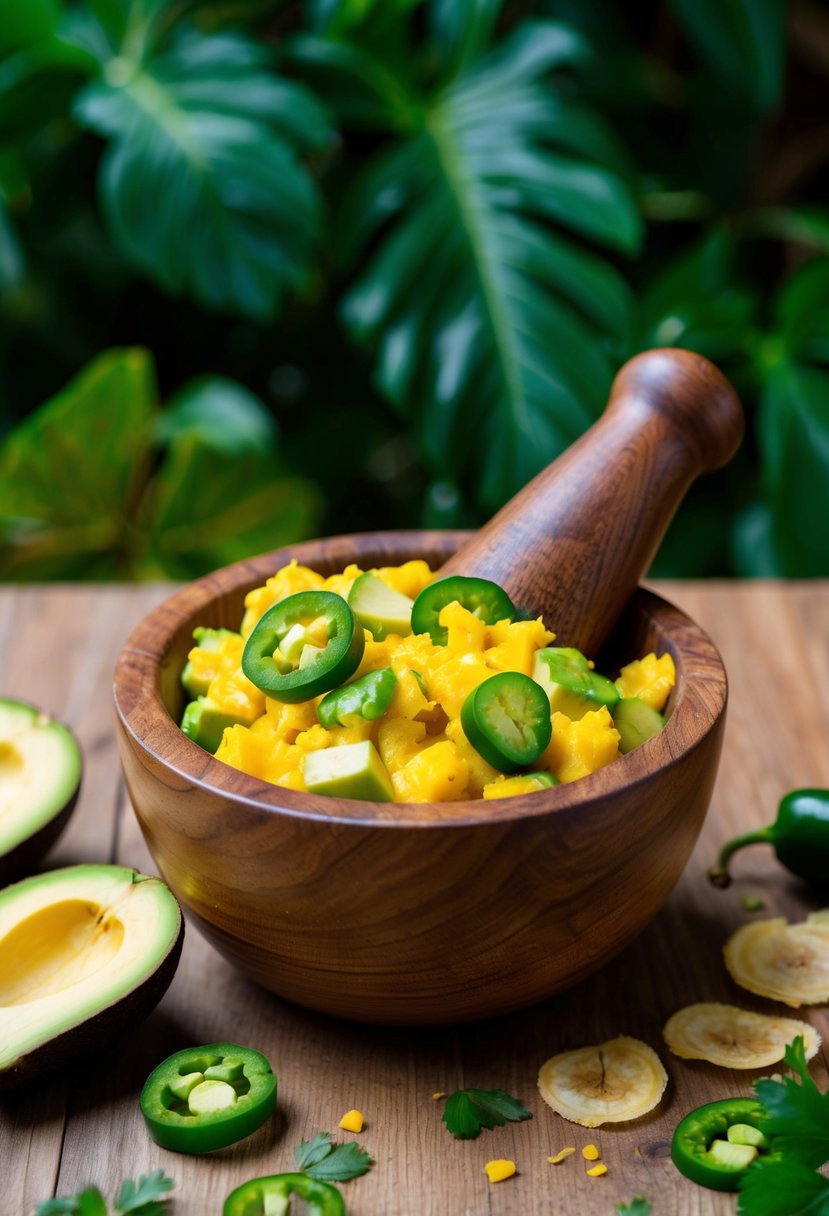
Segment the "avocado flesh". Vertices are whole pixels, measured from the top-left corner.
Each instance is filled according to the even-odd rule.
[[[390,635],[407,636],[411,633],[411,614],[414,601],[386,584],[378,577],[368,572],[359,576],[355,581],[348,596],[348,602],[360,624],[371,632],[375,640],[382,640]]]
[[[0,881],[7,881],[43,855],[62,829],[74,805],[80,785],[82,766],[80,749],[73,735],[67,728],[30,705],[14,700],[0,700]]]
[[[156,1004],[171,979],[180,950],[183,924],[178,903],[164,883],[121,866],[81,865],[30,877],[0,892],[0,1088],[20,1082],[90,1046],[98,1046],[103,1038],[119,1028],[129,1029]]]
[[[309,792],[341,797],[379,801],[393,801],[394,795],[391,780],[379,754],[371,740],[350,744],[340,745],[308,753],[305,758],[303,769],[304,781]]]

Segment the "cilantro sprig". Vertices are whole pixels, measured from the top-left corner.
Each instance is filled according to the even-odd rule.
[[[130,1179],[125,1179],[121,1184],[113,1210],[114,1216],[164,1216],[167,1211],[168,1192],[172,1190],[175,1181],[165,1175],[160,1167],[149,1175],[141,1175],[137,1183]],[[35,1216],[109,1216],[109,1209],[106,1199],[96,1186],[85,1186],[70,1196],[56,1197],[39,1203],[35,1210]]]
[[[331,1133],[323,1131],[319,1133],[310,1141],[303,1141],[292,1151],[298,1168],[317,1180],[327,1182],[344,1181],[364,1175],[374,1163],[372,1157],[355,1142],[337,1144],[333,1143]]]
[[[622,1202],[618,1204],[616,1209],[618,1216],[651,1216],[652,1210],[652,1204],[643,1196],[638,1195],[633,1197],[629,1204]]]
[[[738,1216],[790,1216],[794,1211],[803,1216],[829,1216],[829,1180],[816,1170],[829,1159],[829,1092],[821,1093],[808,1071],[803,1037],[799,1036],[786,1049],[784,1059],[799,1078],[787,1077],[779,1081],[761,1080],[754,1084],[755,1094],[767,1112],[762,1124],[763,1131],[773,1136],[774,1153],[755,1162],[746,1173],[741,1183]]]
[[[509,1122],[518,1122],[532,1118],[532,1114],[516,1099],[503,1090],[480,1090],[473,1087],[453,1092],[447,1099],[442,1118],[447,1128],[456,1139],[472,1139],[478,1136],[482,1128],[491,1129]]]

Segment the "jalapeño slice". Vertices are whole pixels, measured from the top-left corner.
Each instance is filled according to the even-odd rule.
[[[492,766],[506,774],[534,763],[548,746],[552,733],[550,707],[546,693],[537,682],[522,673],[507,671],[492,676],[479,684],[466,699],[461,710],[461,723],[466,737],[478,753]]]
[[[516,609],[508,595],[500,586],[486,579],[462,576],[452,576],[431,583],[420,592],[413,604],[411,615],[411,627],[414,634],[428,633],[436,645],[446,645],[449,631],[438,622],[442,608],[455,601],[487,624],[494,624],[501,620],[514,621],[516,614]]]
[[[345,599],[335,593],[324,591],[304,591],[287,597],[272,606],[257,623],[246,643],[242,658],[242,671],[254,685],[273,699],[288,703],[295,703],[309,700],[342,684],[357,670],[364,652],[365,634]]]

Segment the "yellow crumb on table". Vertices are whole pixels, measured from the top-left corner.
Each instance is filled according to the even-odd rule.
[[[582,1155],[585,1160],[596,1161],[601,1157],[600,1151],[597,1146],[591,1143],[582,1148]]]
[[[553,1156],[547,1158],[548,1162],[557,1165],[576,1152],[575,1147],[565,1147]]]
[[[345,1114],[340,1120],[338,1125],[341,1129],[357,1133],[362,1132],[365,1120],[363,1115],[359,1110],[353,1109]]]
[[[496,1159],[486,1163],[484,1169],[491,1183],[495,1183],[503,1181],[512,1176],[516,1173],[516,1165],[512,1160]]]
[[[607,1167],[605,1164],[600,1162],[586,1171],[587,1175],[593,1177],[597,1177],[605,1175],[607,1172]]]
[[[442,1091],[435,1091],[432,1095],[432,1100],[438,1100],[442,1099],[446,1097],[446,1092]]]

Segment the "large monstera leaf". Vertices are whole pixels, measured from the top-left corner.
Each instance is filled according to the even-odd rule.
[[[319,190],[302,159],[307,151],[323,146],[330,134],[322,108],[302,87],[276,74],[267,49],[239,35],[223,33],[207,37],[183,28],[171,44],[159,54],[132,58],[122,53],[102,62],[102,76],[80,92],[73,109],[79,122],[107,139],[99,180],[100,199],[115,241],[126,258],[171,293],[186,294],[207,308],[267,319],[274,315],[285,292],[301,289],[309,277],[320,220]],[[105,54],[107,42],[86,37],[86,42]]]
[[[315,72],[334,107],[349,73],[360,77],[365,105],[340,116],[374,122],[385,112],[390,135],[354,185],[338,220],[339,240],[350,264],[360,266],[343,306],[351,334],[376,352],[376,381],[400,410],[413,418],[421,448],[436,476],[464,483],[482,509],[495,509],[588,426],[605,404],[615,361],[627,344],[631,311],[630,289],[612,262],[589,247],[597,244],[617,255],[636,249],[641,223],[619,166],[621,158],[611,136],[590,110],[571,99],[571,78],[557,86],[553,70],[577,65],[586,50],[576,33],[554,22],[523,23],[493,51],[465,57],[455,38],[445,79],[418,98],[401,99],[402,70],[391,84],[389,71],[371,70],[371,41],[304,39],[296,48],[298,59]]]

